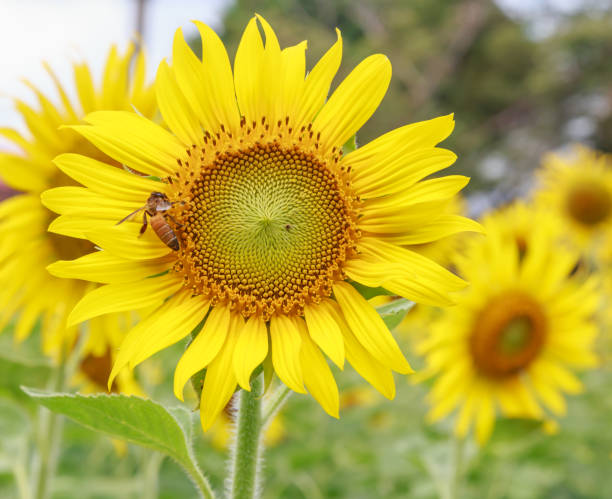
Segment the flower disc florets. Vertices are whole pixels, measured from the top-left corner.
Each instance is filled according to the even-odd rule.
[[[546,318],[543,313],[540,305],[529,296],[520,292],[510,292],[492,299],[481,311],[475,322],[470,340],[470,350],[475,367],[485,375],[497,378],[515,375],[530,364],[533,359],[537,357],[545,341],[546,327]]]
[[[266,319],[278,312],[301,315],[306,304],[319,302],[322,297],[331,295],[333,282],[343,279],[342,264],[354,249],[357,236],[353,206],[356,199],[348,190],[348,182],[337,165],[339,153],[325,159],[316,154],[317,140],[308,145],[284,144],[282,140],[256,141],[235,149],[231,147],[232,140],[223,141],[220,134],[217,140],[207,136],[204,147],[189,150],[177,180],[176,214],[182,246],[175,270],[184,274],[185,282],[196,293],[210,297],[213,303],[227,303],[246,317],[259,313]],[[247,128],[243,122],[245,133],[250,136],[258,127]],[[328,160],[335,164],[333,169],[328,166]]]

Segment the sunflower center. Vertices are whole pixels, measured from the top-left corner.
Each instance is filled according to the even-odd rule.
[[[540,305],[529,296],[520,292],[511,292],[492,299],[481,311],[475,322],[470,340],[470,350],[474,364],[481,373],[496,378],[511,376],[516,374],[528,366],[539,353],[544,343],[546,334],[546,319]]]
[[[568,196],[567,203],[567,209],[571,217],[581,224],[588,225],[595,225],[607,219],[610,215],[612,211],[612,200],[608,191],[602,186],[595,183],[585,183],[573,187]]]
[[[316,157],[295,147],[290,148],[274,143],[256,144],[243,150],[226,152],[216,156],[212,163],[203,167],[198,178],[190,183],[189,200],[185,209],[180,215],[182,247],[177,270],[184,272],[187,283],[197,292],[210,295],[213,302],[228,302],[247,317],[260,312],[266,318],[278,312],[302,314],[304,305],[330,295],[333,281],[341,278],[342,263],[353,246],[355,231],[349,198],[341,188],[339,178]]]
[[[91,353],[84,357],[79,366],[80,370],[91,382],[104,391],[106,391],[108,378],[111,372],[112,366],[111,349],[107,349],[102,356],[98,356],[91,354]],[[111,391],[116,392],[116,387],[114,382]]]

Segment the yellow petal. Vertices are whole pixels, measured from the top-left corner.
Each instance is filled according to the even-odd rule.
[[[77,91],[83,112],[88,113],[100,107],[96,95],[91,74],[88,66],[84,63],[74,64],[74,75]]]
[[[283,65],[280,47],[275,33],[267,21],[256,13],[256,17],[262,26],[265,38],[265,46],[260,68],[259,69],[259,87],[262,91],[259,96],[259,105],[262,112],[272,123],[276,122],[278,118],[285,118],[280,114],[281,110]]]
[[[301,364],[306,387],[311,394],[329,415],[336,418],[339,418],[339,398],[338,389],[333,375],[324,357],[318,348],[311,339],[304,323],[302,319],[298,319],[301,323],[299,327],[302,341],[300,353]]]
[[[304,41],[299,44],[285,49],[281,52],[282,66],[282,70],[280,79],[281,95],[278,101],[279,108],[277,114],[278,118],[288,117],[292,118],[296,116],[298,103],[304,91],[305,63],[305,53],[308,43]]]
[[[342,40],[340,30],[336,29],[337,37],[336,43],[330,48],[309,73],[304,83],[304,90],[297,105],[296,128],[311,122],[314,117],[326,101],[331,83],[339,68],[342,56]]]
[[[70,153],[57,156],[53,161],[57,167],[69,176],[98,194],[112,198],[130,201],[140,201],[143,206],[152,191],[165,192],[166,184],[130,173],[126,171],[88,157]]]
[[[102,109],[116,109],[121,108],[125,105],[129,80],[129,71],[134,47],[131,43],[128,47],[127,52],[123,57],[119,55],[116,45],[113,45],[108,55],[103,77],[102,90]]]
[[[68,325],[71,326],[90,318],[109,313],[140,309],[160,302],[170,296],[182,286],[182,282],[174,275],[170,273],[164,275],[131,283],[115,284],[110,284],[102,286],[85,295],[73,309],[68,318]]]
[[[365,59],[352,71],[338,87],[313,122],[315,130],[320,131],[324,148],[340,147],[359,130],[375,111],[385,94],[391,77],[391,66],[389,61],[384,55],[376,54]]]
[[[105,250],[117,256],[132,260],[145,260],[158,258],[167,255],[172,252],[172,249],[165,245],[150,228],[141,236],[139,236],[139,224],[133,223],[126,223],[119,225],[111,225],[95,227],[85,233],[87,238],[95,244]]]
[[[466,186],[469,181],[469,177],[457,175],[449,175],[419,182],[401,192],[388,196],[367,200],[364,204],[362,211],[365,215],[370,212],[377,212],[385,214],[390,212],[407,210],[412,205],[420,203],[448,199],[454,196],[462,189]]]
[[[140,280],[167,271],[172,266],[173,260],[165,258],[141,262],[137,264],[130,260],[116,256],[105,251],[98,251],[70,261],[60,260],[47,266],[47,270],[53,275],[58,277],[83,280],[107,284],[114,283],[125,283]]]
[[[333,285],[334,294],[348,325],[359,341],[378,361],[396,371],[405,374],[413,372],[411,368],[384,322],[375,310],[349,283],[339,282]]]
[[[75,126],[71,127],[82,135],[108,155],[121,163],[125,164],[139,172],[160,176],[172,174],[176,170],[177,160],[185,155],[185,147],[171,134],[158,125],[149,120],[134,113],[125,111],[97,111],[86,116],[85,120],[94,126]]]
[[[561,416],[565,414],[567,410],[565,400],[560,392],[554,385],[546,374],[541,372],[535,371],[531,368],[530,372],[530,376],[534,390],[544,404],[556,415]]]
[[[0,177],[3,182],[14,189],[26,192],[39,192],[47,187],[45,177],[41,175],[41,170],[36,168],[34,163],[22,157],[10,154],[0,154]]]
[[[457,155],[449,150],[441,148],[432,148],[414,151],[387,163],[379,168],[374,175],[366,177],[353,177],[352,185],[361,196],[365,199],[389,195],[401,192],[426,177],[450,166],[456,161]]]
[[[43,61],[43,66],[45,70],[49,75],[53,81],[55,86],[56,90],[60,96],[61,102],[63,107],[66,111],[71,120],[77,121],[78,119],[77,114],[69,98],[61,84],[59,79],[49,64]]]
[[[296,318],[279,315],[280,316],[273,316],[270,322],[270,334],[272,354],[272,360],[275,371],[281,380],[292,390],[299,393],[305,393],[300,358],[301,339]]]
[[[468,218],[457,215],[442,215],[427,223],[419,227],[415,227],[404,233],[386,234],[379,236],[387,242],[398,245],[417,245],[439,240],[446,237],[465,231],[480,233],[484,231],[483,227],[477,222]]]
[[[468,388],[468,392],[467,397],[460,409],[455,426],[455,434],[460,438],[465,438],[476,416],[477,400],[475,389],[473,386]]]
[[[174,392],[176,397],[183,401],[183,389],[186,382],[195,374],[207,366],[216,356],[219,352],[226,339],[230,323],[230,311],[228,307],[220,305],[214,306],[206,320],[202,329],[183,354],[176,367],[174,377]]]
[[[268,352],[268,335],[265,321],[260,318],[252,316],[248,319],[238,336],[234,354],[233,365],[234,371],[239,385],[246,390],[250,390],[250,378],[253,371],[257,366],[263,362]]]
[[[450,200],[443,201],[433,201],[421,203],[412,206],[407,210],[392,210],[386,213],[374,212],[369,212],[358,220],[358,227],[362,230],[374,234],[392,234],[408,232],[425,224],[440,215],[447,207]]]
[[[239,129],[240,118],[235,95],[232,68],[224,44],[216,33],[208,26],[198,21],[194,22],[201,36],[202,46],[202,53],[205,87],[205,96],[208,100],[208,104],[211,108],[218,121],[231,131]]]
[[[182,339],[194,329],[204,318],[208,309],[208,303],[199,296],[192,296],[191,290],[181,290],[133,328],[129,331],[121,345],[110,376],[108,384],[109,390],[115,377],[128,363],[132,368],[152,355]]]
[[[201,62],[191,50],[185,41],[180,27],[176,32],[173,45],[173,66],[176,76],[176,80],[184,95],[186,101],[190,103],[202,126],[207,130],[217,132],[222,124],[227,125],[224,121],[231,115],[232,102],[227,100],[227,94],[232,91],[232,87],[220,89],[215,86],[215,80],[211,78],[211,72],[216,69],[206,65],[209,62],[217,67],[220,72],[218,85],[226,86],[231,80],[227,79],[223,58],[215,49],[216,43],[211,47],[203,47],[203,51],[210,50],[208,54],[210,61]],[[212,38],[210,36],[206,41],[211,42]],[[217,97],[224,100],[216,101]],[[234,122],[236,118],[231,118]]]
[[[238,332],[230,327],[225,343],[216,358],[212,361],[207,370],[201,395],[200,412],[200,416],[202,427],[205,432],[211,427],[219,414],[226,406],[234,392],[236,388],[237,381],[232,368],[234,350]]]
[[[249,22],[246,27],[237,50],[234,62],[234,83],[237,100],[241,114],[246,117],[247,121],[259,120],[263,113],[263,107],[260,101],[260,92],[262,91],[260,81],[260,69],[262,64],[264,49],[262,40],[257,25],[256,19],[254,16]]]
[[[479,406],[476,413],[476,427],[475,425],[476,438],[480,445],[484,445],[489,439],[492,432],[495,420],[495,410],[491,394],[485,393],[480,394]]]
[[[403,158],[418,150],[430,149],[449,136],[453,130],[455,125],[453,115],[439,117],[429,120],[407,125],[391,131],[356,149],[343,158],[341,163],[352,166],[356,178],[361,179],[369,176],[380,177],[379,171],[397,162],[403,162]]]
[[[304,309],[304,315],[308,329],[309,334],[312,339],[339,368],[343,370],[344,364],[344,342],[340,328],[333,315],[331,302],[324,300],[319,304],[307,305]]]
[[[170,128],[184,144],[198,144],[202,137],[202,131],[197,119],[179,87],[172,71],[168,66],[164,59],[158,67],[155,86],[157,101],[164,120]]]
[[[96,193],[85,187],[67,186],[50,189],[42,193],[41,198],[42,204],[49,209],[57,213],[76,216],[80,216],[86,218],[98,218],[119,221],[132,212],[142,207],[141,201],[125,201],[107,197]]]
[[[370,256],[376,261],[386,262],[403,269],[404,275],[410,279],[433,289],[438,288],[443,294],[465,288],[467,283],[462,279],[435,262],[413,251],[374,238],[364,237],[359,241],[358,249],[365,255]],[[404,277],[400,274],[397,278]]]
[[[391,370],[379,362],[367,351],[350,330],[343,317],[338,305],[333,303],[332,311],[335,319],[340,328],[344,338],[346,357],[348,361],[361,376],[386,398],[391,399],[395,398],[395,386],[393,376]]]
[[[48,231],[57,234],[80,239],[87,239],[86,233],[95,229],[108,227],[109,221],[105,220],[95,220],[87,218],[70,216],[71,215],[61,215],[55,219],[49,224]]]

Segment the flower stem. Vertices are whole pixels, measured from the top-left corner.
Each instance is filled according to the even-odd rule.
[[[50,495],[51,481],[56,469],[61,444],[63,427],[63,419],[60,415],[40,406],[37,429],[38,449],[37,463],[34,487],[34,499],[47,499]],[[63,353],[52,380],[52,391],[57,392],[64,392],[68,385],[70,378],[78,367],[82,352],[87,340],[87,335],[82,330],[74,347],[67,353]]]
[[[201,495],[205,499],[215,499],[216,495],[212,489],[210,483],[198,467],[194,466],[190,468],[186,468],[186,470],[189,474],[193,480]]]
[[[448,495],[449,499],[455,499],[460,496],[460,492],[461,480],[463,472],[463,461],[464,455],[465,439],[460,437],[453,437],[453,460],[451,478],[449,485],[449,491]]]
[[[142,499],[154,499],[158,497],[159,487],[159,471],[165,456],[164,454],[152,451],[148,453],[144,464],[143,477],[143,488]]]
[[[26,469],[23,462],[19,461],[13,468],[13,472],[15,479],[20,499],[31,499],[31,492],[27,474]]]
[[[56,468],[63,426],[63,419],[56,413],[51,411],[41,406],[39,410],[38,429],[38,433],[37,437],[39,441],[38,450],[38,466],[34,490],[34,499],[47,499],[50,495],[50,482]],[[65,386],[66,380],[66,364],[62,362],[57,369],[53,386],[53,392],[62,392]]]
[[[240,390],[238,397],[238,411],[236,425],[236,434],[232,445],[230,459],[230,473],[228,487],[231,499],[252,499],[257,497],[259,491],[260,457],[261,450],[262,413],[263,377],[260,375],[251,381],[251,392]]]

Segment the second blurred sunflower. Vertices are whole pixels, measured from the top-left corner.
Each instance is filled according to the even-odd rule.
[[[59,279],[50,275],[44,267],[59,259],[73,259],[84,255],[93,249],[93,244],[83,239],[83,228],[67,221],[54,223],[54,234],[46,231],[54,217],[50,210],[41,204],[40,194],[48,188],[59,187],[74,201],[85,195],[75,182],[57,168],[52,161],[59,153],[78,152],[96,157],[121,166],[65,125],[78,124],[86,113],[101,109],[138,109],[143,115],[152,116],[156,109],[153,91],[145,82],[145,60],[142,51],[136,59],[133,73],[130,77],[130,67],[135,52],[131,45],[124,55],[119,54],[115,46],[111,48],[104,70],[102,84],[96,89],[88,65],[81,63],[74,64],[74,79],[79,102],[71,101],[54,73],[47,67],[59,94],[61,105],[55,105],[35,87],[28,83],[38,99],[39,109],[35,109],[18,99],[16,106],[29,130],[29,136],[25,136],[13,129],[1,128],[0,132],[21,150],[20,154],[0,153],[0,177],[8,185],[20,193],[0,203],[0,325],[15,319],[16,339],[22,339],[29,335],[36,323],[40,321],[45,353],[56,357],[62,355],[75,341],[76,327],[66,328],[66,317],[74,305],[93,284],[84,281],[69,279]],[[132,322],[130,315],[126,314],[115,320],[91,324],[91,332],[85,350],[95,356],[103,356],[108,345],[107,335],[113,336],[116,344],[121,320],[127,328]],[[54,195],[45,195],[45,204],[52,209],[57,205]]]
[[[470,288],[458,297],[457,306],[443,311],[441,317],[432,324],[430,336],[422,341],[419,348],[426,361],[425,376],[436,376],[428,398],[432,406],[430,417],[435,422],[458,408],[455,430],[459,436],[465,436],[474,422],[476,427],[476,436],[481,443],[488,439],[496,417],[497,408],[508,417],[545,418],[542,405],[556,415],[563,415],[566,407],[562,393],[578,393],[581,389],[581,383],[569,368],[588,368],[598,364],[592,348],[598,329],[592,318],[600,301],[593,278],[585,280],[572,273],[577,261],[577,254],[558,246],[553,229],[537,214],[532,219],[542,221],[533,231],[508,231],[508,212],[488,216],[484,221],[487,237],[475,239],[464,255],[457,259],[457,266],[461,275],[471,283]]]

